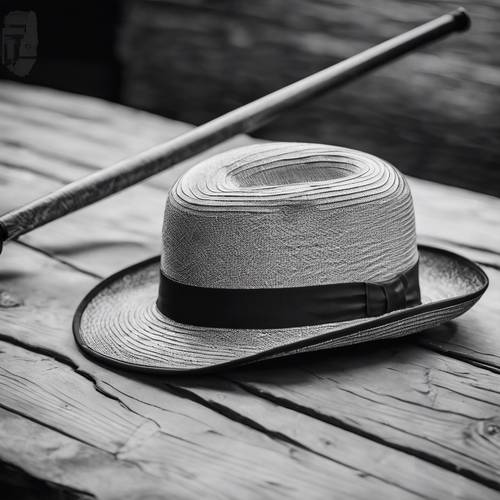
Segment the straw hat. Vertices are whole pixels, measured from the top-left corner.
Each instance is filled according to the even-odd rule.
[[[118,272],[91,290],[74,315],[74,335],[84,351],[110,363],[147,371],[179,372],[218,368],[291,353],[348,345],[370,340],[403,336],[435,326],[467,311],[485,291],[489,280],[475,263],[449,252],[425,246],[417,246],[412,198],[405,178],[387,162],[363,152],[326,145],[287,143],[270,143],[236,149],[205,160],[184,174],[169,192],[165,211],[161,255]]]

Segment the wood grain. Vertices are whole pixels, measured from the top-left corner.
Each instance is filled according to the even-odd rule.
[[[357,471],[285,442],[272,439],[264,434],[238,423],[229,421],[211,410],[183,398],[165,393],[161,393],[161,401],[167,409],[158,417],[143,416],[141,412],[128,407],[127,400],[116,397],[104,386],[97,392],[93,383],[66,366],[54,360],[5,343],[0,343],[2,361],[0,393],[3,405],[12,411],[29,417],[89,445],[112,454],[119,462],[137,464],[144,473],[160,480],[161,489],[156,489],[155,494],[177,492],[183,497],[198,498],[209,492],[209,496],[231,496],[231,491],[240,491],[242,496],[287,497],[287,492],[302,498],[309,492],[313,498],[325,497],[332,488],[331,474],[336,478],[335,490],[339,494],[362,498],[363,490],[366,486],[356,480]],[[371,476],[367,481],[376,495],[393,497],[419,498],[415,495]],[[143,478],[143,495],[147,495],[147,478]],[[136,392],[135,397],[144,397],[143,392]]]
[[[5,471],[5,477],[1,476],[4,490],[10,488],[14,494],[22,491],[22,498],[46,498],[52,500],[70,499],[74,500],[113,499],[141,500],[146,497],[155,500],[168,493],[169,498],[176,499],[185,498],[184,493],[177,490],[174,484],[170,484],[167,478],[155,477],[141,470],[140,465],[131,461],[119,460],[113,454],[84,443],[76,439],[13,412],[0,407],[0,474]],[[26,484],[34,490],[31,497],[27,496]],[[12,475],[17,472],[17,483],[12,484]]]
[[[368,2],[361,0],[289,0],[241,2],[202,0],[129,0],[125,14],[119,46],[124,72],[124,103],[188,122],[198,124],[353,54],[362,49],[445,12],[458,5],[450,0],[402,2],[395,0],[379,0]],[[472,18],[472,31],[436,44],[328,96],[288,113],[286,117],[258,132],[257,137],[276,140],[302,140],[331,143],[363,150],[383,157],[408,174],[496,195],[500,194],[500,175],[498,171],[500,126],[497,94],[500,80],[498,53],[490,48],[498,46],[499,9],[493,0],[464,0],[460,4],[468,9]]]
[[[499,344],[496,333],[499,271],[487,268],[493,285],[476,308],[443,331],[430,331],[424,338],[431,349],[406,342],[379,344],[277,361],[212,377],[192,379],[145,377],[109,370],[84,357],[76,347],[70,329],[73,312],[81,297],[104,275],[157,252],[166,185],[172,180],[157,178],[154,183],[137,187],[32,233],[29,238],[6,246],[0,260],[0,372],[0,399],[10,413],[0,415],[0,459],[44,480],[100,498],[176,497],[228,497],[232,488],[248,498],[266,497],[332,496],[406,498],[499,498],[500,483],[498,457],[499,402],[496,391]],[[499,200],[412,180],[414,196],[429,238],[445,238],[445,245],[496,265],[497,236],[494,214]],[[4,207],[32,189],[42,192],[92,168],[72,162],[70,170],[50,170],[46,155],[36,152],[36,126],[30,141],[23,143],[23,126],[12,119],[12,137],[29,156],[29,169],[21,168],[12,148],[0,149],[0,158],[10,158],[1,170],[0,201]],[[52,99],[52,108],[61,109],[70,96],[46,91],[33,97],[32,106],[41,122],[37,127],[54,135],[42,146],[56,155],[64,148],[69,155],[72,134],[78,143],[85,123],[111,121],[109,108],[103,104],[103,119],[99,120],[98,101],[88,100],[94,116],[85,118],[76,98],[74,122],[64,135],[65,145],[58,146],[58,124],[42,108],[45,95]],[[136,135],[132,128],[136,112],[119,109],[118,143]],[[40,432],[40,443],[26,446],[34,432]],[[481,363],[490,369],[478,367],[450,355]],[[452,221],[453,204],[463,222]],[[92,138],[85,138],[86,147],[92,151]],[[145,133],[141,141],[154,140]],[[47,160],[38,168],[38,157]],[[446,349],[448,356],[434,352]]]
[[[494,399],[479,404],[475,399],[500,376],[472,366],[404,345],[397,349],[379,348],[376,358],[373,351],[356,350],[314,358],[299,365],[294,361],[269,368],[258,367],[251,372],[225,374],[238,385],[216,378],[198,378],[185,381],[172,378],[136,377],[107,370],[82,356],[75,346],[69,328],[75,304],[83,293],[95,280],[47,257],[13,243],[7,249],[2,262],[2,286],[14,305],[1,311],[0,330],[4,339],[19,342],[42,355],[2,343],[1,401],[8,408],[86,443],[115,454],[135,443],[123,458],[138,463],[150,473],[163,476],[174,463],[187,472],[204,468],[190,449],[174,449],[156,435],[157,430],[151,419],[168,433],[190,441],[196,436],[216,436],[210,446],[219,450],[210,457],[211,464],[237,445],[239,451],[231,454],[231,460],[256,453],[242,445],[241,439],[255,446],[259,439],[244,426],[249,426],[295,447],[299,445],[358,471],[355,482],[359,482],[359,474],[398,484],[404,491],[395,490],[395,497],[405,497],[409,491],[431,498],[446,498],[446,489],[459,497],[480,491],[476,486],[440,467],[469,473],[490,485],[496,485],[496,444],[494,435],[483,441],[488,425],[494,425],[499,403]],[[357,395],[331,385],[311,383],[316,378],[345,376],[353,387],[365,387],[370,374],[379,370],[386,375],[374,378],[387,390],[406,397],[407,401],[369,394],[377,402],[369,406],[364,399],[364,389]],[[439,375],[431,398],[427,399],[422,379],[425,369],[418,366],[419,357]],[[452,390],[458,386],[465,392],[463,405],[471,414],[459,414]],[[252,470],[254,479],[261,477],[261,469],[246,461],[245,474]],[[444,364],[451,363],[460,375],[441,373]],[[273,482],[278,478],[274,463],[278,458],[271,454],[267,467],[274,470]],[[327,398],[333,407],[314,403],[308,398]],[[302,487],[295,484],[287,493],[292,496],[299,495]],[[207,474],[216,479],[221,471],[214,465]],[[258,398],[246,394],[258,383]],[[463,432],[471,432],[471,442],[461,440]],[[343,414],[337,418],[329,414],[334,407]],[[413,422],[419,429],[420,437],[408,426]],[[484,489],[485,498],[494,497],[493,492]],[[266,463],[266,458],[259,453],[259,463]],[[311,463],[317,475],[319,464]],[[242,421],[234,427],[229,420]],[[428,408],[419,410],[418,401]],[[329,471],[337,480],[338,472]],[[423,456],[430,464],[415,457]],[[431,404],[432,397],[441,401]],[[413,370],[403,375],[410,365]]]

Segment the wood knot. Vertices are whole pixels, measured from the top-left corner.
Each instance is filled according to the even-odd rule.
[[[22,300],[16,297],[10,293],[4,290],[0,290],[0,308],[10,308],[17,307],[23,304]]]
[[[498,435],[500,432],[500,425],[496,423],[490,423],[485,426],[485,434],[491,437]]]
[[[489,441],[496,442],[500,445],[500,418],[494,416],[493,418],[485,420],[479,423],[478,429],[478,433],[485,439]]]

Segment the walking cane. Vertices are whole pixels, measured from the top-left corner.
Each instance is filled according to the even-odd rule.
[[[334,88],[338,87],[415,49],[454,32],[467,30],[471,22],[465,10],[458,9],[366,50],[358,54],[243,106],[162,144],[70,183],[51,193],[5,214],[0,217],[0,252],[3,242],[11,240],[49,222],[107,197],[160,172],[175,164],[204,151],[238,134],[251,132],[271,121],[284,111]]]

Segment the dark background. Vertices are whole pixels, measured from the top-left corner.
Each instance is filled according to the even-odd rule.
[[[44,0],[40,1],[25,1],[2,0],[0,4],[0,14],[2,21],[6,13],[17,10],[35,12],[38,20],[38,54],[36,63],[29,75],[23,78],[18,77],[7,70],[4,66],[0,64],[0,77],[6,79],[37,85],[41,85],[116,101],[120,101],[120,86],[121,78],[120,65],[116,52],[116,43],[121,21],[122,2],[110,0],[101,1],[85,0],[85,2]]]
[[[0,77],[25,83],[47,86],[115,101],[195,124],[201,123],[454,8],[458,4],[445,0],[428,1],[360,0],[152,0],[64,2],[46,0],[36,2],[2,1],[0,16],[12,10],[34,10],[38,17],[38,59],[31,73],[25,78],[16,77],[2,67]],[[500,12],[497,0],[463,0],[474,22],[471,32],[454,35],[289,113],[269,126],[254,133],[258,137],[277,140],[325,142],[360,149],[383,157],[407,174],[500,196],[500,108],[498,100],[500,77]]]

